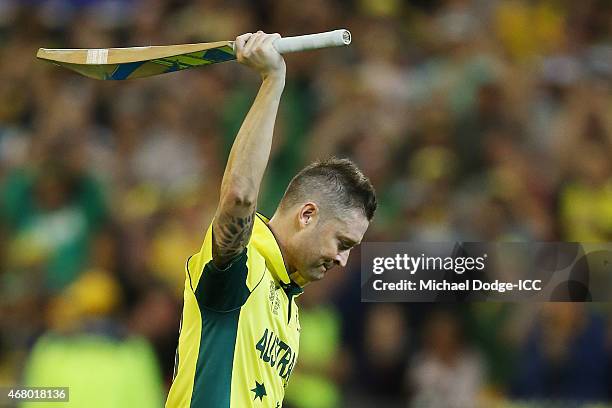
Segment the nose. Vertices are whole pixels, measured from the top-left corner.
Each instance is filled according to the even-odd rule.
[[[351,250],[347,250],[345,251],[340,252],[334,257],[334,262],[342,267],[345,267],[347,263],[350,251]]]

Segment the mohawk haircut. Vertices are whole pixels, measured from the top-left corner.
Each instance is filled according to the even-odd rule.
[[[350,159],[341,159],[333,157],[328,159],[314,162],[303,169],[291,180],[280,203],[281,210],[287,209],[299,203],[311,200],[324,207],[328,207],[337,213],[352,209],[362,210],[369,222],[373,218],[377,205],[377,201],[375,191],[370,181]]]

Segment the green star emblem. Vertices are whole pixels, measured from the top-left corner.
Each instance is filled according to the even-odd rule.
[[[259,397],[261,402],[263,399],[263,397],[267,395],[266,392],[264,384],[256,381],[256,387],[250,390],[255,394],[254,400],[255,400]]]

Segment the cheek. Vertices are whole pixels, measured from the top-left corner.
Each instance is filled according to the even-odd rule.
[[[321,254],[326,257],[331,258],[335,257],[338,251],[338,245],[336,240],[334,239],[326,239],[326,240],[320,243]]]
[[[311,265],[320,264],[324,258],[332,259],[336,256],[337,250],[337,244],[334,238],[329,238],[329,231],[318,229],[319,230],[304,231],[297,241],[299,244],[298,252],[297,253],[302,265]]]
[[[314,234],[308,234],[304,233],[295,240],[294,252],[297,263],[299,263],[301,267],[307,266],[317,261],[320,256],[318,253],[318,243]]]
[[[313,245],[312,245],[305,251],[304,256],[304,261],[309,264],[311,265],[320,263],[320,260],[321,256],[317,248]]]

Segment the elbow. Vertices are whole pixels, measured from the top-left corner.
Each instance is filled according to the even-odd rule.
[[[257,193],[254,189],[230,187],[231,188],[226,189],[222,195],[221,200],[222,206],[226,208],[237,208],[252,209],[255,207],[257,198]]]

